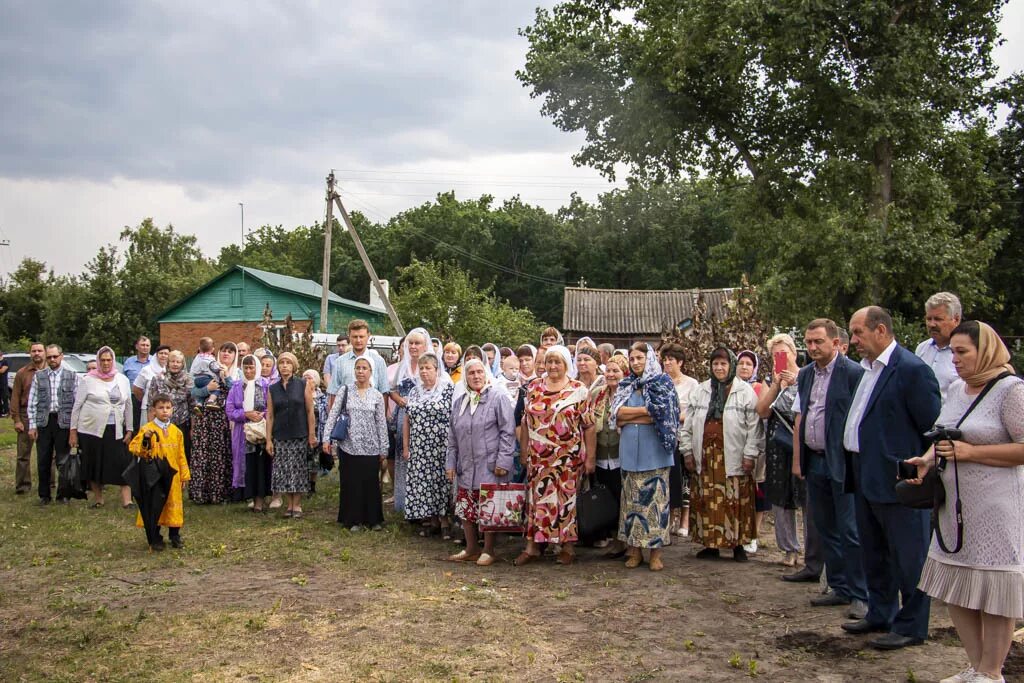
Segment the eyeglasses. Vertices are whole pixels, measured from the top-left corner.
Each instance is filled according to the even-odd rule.
[[[46,359],[58,359],[62,356],[59,354],[57,355],[48,355],[47,354]]]

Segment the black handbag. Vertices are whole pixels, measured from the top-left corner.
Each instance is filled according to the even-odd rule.
[[[896,483],[894,491],[900,504],[916,509],[931,509],[931,525],[936,535],[936,539],[941,549],[953,555],[962,549],[964,530],[961,500],[959,490],[958,461],[956,457],[952,457],[954,474],[954,490],[955,494],[954,511],[956,523],[956,541],[952,550],[946,546],[939,523],[939,511],[946,502],[947,495],[941,476],[947,465],[947,458],[937,457],[935,465],[923,476],[921,484],[914,484],[901,480]],[[996,383],[1011,373],[1003,373],[987,383],[956,424],[956,429],[960,426]]]
[[[86,499],[87,497],[81,474],[81,462],[79,453],[77,449],[73,449],[72,451],[59,458],[58,467],[58,483],[56,495],[58,499]]]
[[[590,485],[577,494],[576,510],[579,535],[581,539],[599,540],[602,534],[617,525],[619,514],[619,502],[608,488],[589,475],[586,480]]]

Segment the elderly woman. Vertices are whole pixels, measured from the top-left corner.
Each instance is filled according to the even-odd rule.
[[[233,342],[226,342],[219,348],[218,359],[220,368],[216,377],[204,387],[193,387],[192,395],[202,408],[193,418],[193,455],[190,463],[191,477],[189,488],[190,499],[197,504],[222,503],[232,500],[233,458],[231,443],[231,428],[224,410],[226,398],[234,382],[242,378],[237,366],[237,351]]]
[[[171,398],[173,408],[171,422],[179,427],[184,437],[184,444],[186,460],[190,460],[192,448],[191,429],[192,409],[196,406],[191,391],[194,382],[189,374],[185,369],[185,356],[180,350],[173,350],[168,354],[167,369],[163,376],[153,378],[150,382],[148,389],[149,396],[165,395]]]
[[[690,490],[688,478],[683,470],[680,454],[678,448],[674,456],[674,464],[670,471],[669,486],[672,517],[672,532],[683,537],[689,536],[689,506]],[[673,383],[679,404],[680,418],[680,428],[685,419],[686,410],[690,395],[698,384],[696,379],[683,373],[685,354],[683,347],[676,343],[669,343],[660,349],[662,367]]]
[[[757,398],[752,387],[745,381],[736,376],[736,356],[726,347],[717,347],[710,356],[711,379],[701,383],[692,394],[680,435],[681,449],[687,470],[696,475],[691,481],[691,528],[696,542],[705,547],[696,554],[701,559],[718,558],[721,548],[732,548],[734,561],[744,562],[749,559],[743,545],[755,539],[755,487],[753,473],[756,460],[763,449],[764,438],[762,424],[756,410]]]
[[[620,503],[622,491],[622,475],[619,456],[620,435],[610,417],[611,407],[619,384],[629,372],[628,360],[620,356],[610,359],[605,368],[604,377],[606,381],[593,404],[594,408],[596,440],[596,479],[610,490],[617,504]],[[607,554],[608,558],[617,559],[626,554],[627,544],[618,539],[618,526],[609,530],[610,535],[595,542],[595,547],[602,548],[614,544]]]
[[[258,349],[255,355],[260,364],[260,375],[258,380],[265,389],[280,380],[280,376],[276,366],[276,359],[268,349]]]
[[[121,474],[129,462],[127,444],[131,441],[133,429],[131,388],[127,378],[116,370],[113,350],[105,345],[97,353],[97,369],[87,373],[78,384],[71,415],[69,442],[71,448],[81,448],[82,479],[88,482],[95,498],[91,507],[98,508],[104,506],[103,485],[117,485],[121,487],[122,508],[132,508],[131,492]]]
[[[320,373],[314,369],[307,369],[302,374],[303,379],[313,388],[313,406],[315,421],[315,429],[317,445],[309,450],[307,463],[309,474],[310,495],[316,494],[316,482],[320,469],[321,444],[328,438],[323,434],[328,415],[328,401],[327,394],[324,390]]]
[[[359,357],[354,364],[354,384],[344,387],[334,402],[323,431],[322,449],[337,454],[340,486],[338,522],[354,531],[367,527],[379,530],[384,520],[379,469],[387,463],[389,443],[383,395],[372,385],[372,363],[366,357]],[[343,406],[350,419],[347,437],[339,442],[331,442],[331,435]]]
[[[985,323],[965,320],[952,331],[950,343],[953,354],[953,363],[959,378],[950,383],[937,424],[960,429],[963,440],[937,442],[924,456],[911,459],[921,478],[935,464],[936,456],[946,460],[941,476],[947,500],[938,513],[938,525],[920,578],[920,590],[945,603],[970,662],[968,669],[944,681],[1002,681],[1001,669],[1012,643],[1016,619],[1024,618],[1024,385],[1014,374],[1008,350],[996,332]],[[956,554],[944,550],[937,537],[940,532],[946,544],[953,545],[957,526],[954,501],[965,500],[962,511],[965,529],[962,548]]]
[[[575,561],[574,545],[578,539],[576,500],[580,476],[583,472],[592,473],[596,465],[596,439],[593,410],[587,387],[567,375],[572,365],[568,348],[556,344],[547,350],[545,360],[546,376],[530,383],[525,400],[525,412],[520,436],[521,456],[527,469],[528,497],[526,547],[513,563],[520,567],[540,557],[539,543],[552,543],[562,545],[556,562],[567,566]]]
[[[228,395],[225,408],[228,420],[232,423],[233,486],[242,489],[244,498],[253,501],[252,511],[261,512],[265,510],[265,499],[270,493],[271,462],[265,450],[265,438],[260,444],[246,439],[245,424],[261,425],[265,437],[266,427],[267,388],[259,382],[256,356],[249,355],[242,360],[242,380],[235,382]]]
[[[466,542],[466,548],[448,558],[453,561],[472,562],[482,566],[489,566],[495,562],[495,532],[485,532],[482,554],[478,543],[477,524],[479,517],[479,488],[482,483],[503,483],[508,481],[512,469],[515,446],[515,429],[512,404],[493,389],[493,382],[481,360],[472,359],[463,367],[465,390],[453,406],[447,447],[446,476],[456,487],[455,515],[462,521]]]
[[[281,379],[270,387],[266,428],[268,437],[266,448],[268,454],[274,458],[271,487],[275,494],[284,494],[287,505],[284,518],[303,518],[301,504],[302,494],[308,491],[309,487],[307,458],[308,450],[316,445],[315,418],[313,404],[313,387],[296,374],[298,366],[297,358],[290,352],[283,352],[278,359],[278,368]]]
[[[450,377],[453,383],[458,384],[461,379],[463,369],[460,364],[462,353],[462,348],[457,342],[450,342],[444,345],[442,358],[444,366],[444,370]]]
[[[420,535],[447,527],[447,518],[451,492],[450,484],[445,475],[445,467],[454,388],[448,376],[439,370],[439,360],[433,353],[421,355],[418,363],[420,382],[408,395],[407,416],[403,426],[403,458],[408,466],[405,508],[405,516],[408,521],[421,520],[430,524]]]
[[[636,568],[643,561],[642,548],[650,549],[649,566],[652,572],[664,569],[660,552],[670,541],[669,473],[674,461],[679,421],[679,405],[672,380],[663,372],[652,347],[644,342],[637,342],[632,346],[629,357],[630,375],[619,383],[612,405],[610,418],[620,433],[619,456],[623,479],[620,512],[619,539],[628,543],[626,568]]]
[[[797,532],[796,511],[803,506],[805,495],[803,482],[792,474],[794,418],[793,408],[797,393],[796,379],[798,371],[796,346],[792,336],[783,333],[773,337],[767,344],[768,351],[773,358],[778,354],[784,354],[787,360],[786,369],[776,372],[773,367],[772,383],[761,392],[756,408],[759,416],[766,420],[766,464],[765,495],[772,508],[775,525],[775,538],[779,549],[785,553],[784,566],[794,567],[800,552],[800,540]]]
[[[424,328],[420,327],[410,331],[403,340],[400,351],[400,359],[390,394],[391,401],[397,406],[394,417],[396,426],[396,454],[393,477],[394,485],[394,506],[396,511],[404,512],[407,483],[407,460],[397,455],[404,452],[407,444],[403,441],[404,425],[407,415],[407,400],[410,393],[420,382],[418,363],[419,359],[429,348],[429,334]]]
[[[516,351],[516,356],[519,363],[519,376],[520,384],[525,387],[536,378],[535,363],[537,352],[537,348],[530,344],[522,344]]]

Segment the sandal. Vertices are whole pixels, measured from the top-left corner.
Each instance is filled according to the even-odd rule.
[[[629,556],[625,563],[625,567],[630,569],[637,568],[643,561],[643,557],[641,552],[637,552],[637,553]]]
[[[305,516],[302,510],[295,510],[291,513],[291,517],[294,519],[301,519]]]
[[[476,562],[481,557],[480,553],[469,554],[466,550],[461,550],[460,552],[450,555],[447,559],[454,562]]]
[[[558,555],[556,559],[556,563],[568,566],[573,564],[576,559],[575,553],[565,550],[563,550],[558,553]]]
[[[487,553],[482,553],[476,561],[477,566],[489,566],[493,564],[497,561],[496,557]]]
[[[124,504],[122,504],[121,508],[127,510],[129,509],[133,509],[137,507],[135,503],[131,502]]]
[[[92,509],[96,509],[104,507],[104,503],[102,502],[95,502],[89,506]]]
[[[283,519],[284,518],[290,518],[294,515],[292,510],[288,510],[282,514]]]
[[[523,566],[532,562],[536,561],[540,559],[540,555],[535,555],[524,551],[518,555],[513,562],[513,566]]]

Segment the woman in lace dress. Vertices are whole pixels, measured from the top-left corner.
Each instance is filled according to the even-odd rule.
[[[1008,350],[994,330],[983,322],[964,321],[951,334],[954,365],[960,378],[950,385],[938,423],[950,427],[956,425],[988,383],[995,383],[960,426],[964,441],[940,442],[922,457],[911,459],[921,478],[934,463],[936,455],[949,460],[941,476],[946,492],[946,503],[941,509],[937,523],[948,548],[956,536],[956,522],[952,508],[957,496],[953,458],[958,466],[959,496],[963,503],[963,547],[958,553],[945,552],[934,538],[921,576],[920,589],[945,603],[971,663],[968,669],[944,681],[1003,681],[1001,670],[1011,644],[1016,619],[1024,618],[1024,383],[1014,375]]]

